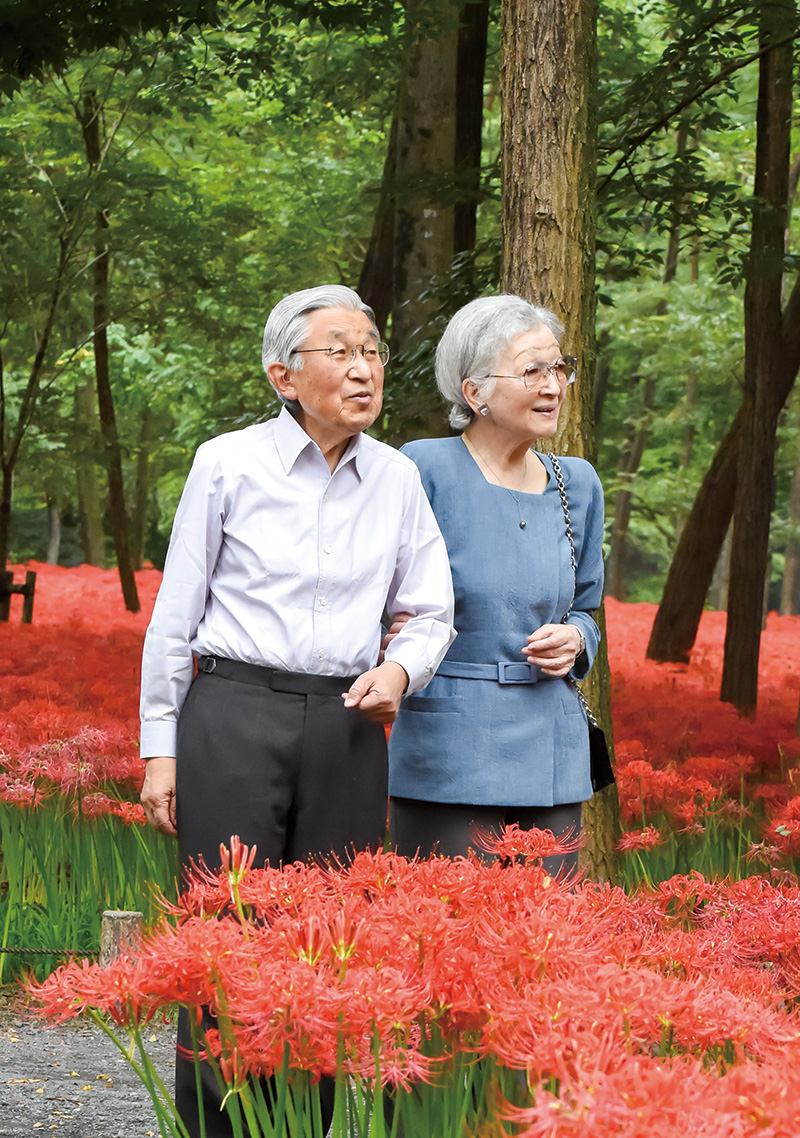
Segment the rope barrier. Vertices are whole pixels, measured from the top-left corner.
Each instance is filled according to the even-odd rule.
[[[51,948],[37,948],[15,947],[0,946],[0,954],[31,954],[61,956],[80,956],[95,957],[100,955],[98,950],[87,951]]]

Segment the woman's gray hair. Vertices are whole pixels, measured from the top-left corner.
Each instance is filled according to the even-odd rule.
[[[323,285],[291,293],[281,299],[271,311],[265,325],[262,346],[262,362],[265,372],[272,363],[279,362],[285,365],[289,371],[298,372],[303,369],[303,356],[296,351],[309,335],[308,314],[320,308],[344,308],[365,313],[370,320],[378,337],[378,333],[373,310],[365,304],[354,290],[342,285]],[[297,401],[290,400],[278,393],[279,397],[289,407]]]
[[[469,424],[474,414],[463,393],[462,381],[471,378],[482,398],[489,398],[495,385],[495,380],[488,377],[497,359],[518,335],[543,325],[550,329],[560,343],[564,326],[550,310],[535,306],[512,293],[495,296],[478,298],[465,305],[452,317],[437,347],[435,369],[437,386],[449,407],[449,421],[454,428],[463,429]]]

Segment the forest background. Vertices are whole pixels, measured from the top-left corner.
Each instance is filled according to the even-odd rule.
[[[608,500],[608,592],[619,600],[658,600],[684,534],[683,573],[701,560],[685,534],[699,491],[721,531],[718,543],[700,518],[700,545],[715,576],[691,583],[694,600],[726,608],[729,570],[737,468],[751,452],[763,449],[761,503],[741,505],[742,532],[751,507],[766,514],[770,534],[766,565],[751,557],[766,606],[791,614],[800,607],[800,403],[793,387],[800,351],[797,232],[797,3],[639,0],[496,2],[329,0],[325,3],[121,0],[88,6],[75,0],[8,0],[0,6],[0,427],[3,485],[0,507],[0,562],[118,563],[128,608],[137,606],[133,568],[163,561],[175,506],[195,448],[205,438],[274,414],[278,404],[260,369],[260,335],[268,309],[286,292],[329,280],[351,284],[372,304],[392,349],[384,411],[374,431],[389,442],[448,432],[433,382],[431,354],[445,321],[466,299],[508,285],[508,217],[503,208],[501,111],[516,19],[536,16],[538,30],[521,47],[555,119],[563,102],[584,105],[589,134],[597,121],[597,166],[584,205],[596,220],[597,352],[583,350],[583,419],[594,426],[584,452],[596,459]],[[546,130],[529,141],[534,217],[541,187],[562,177],[566,144]],[[756,371],[771,392],[765,438],[735,450]],[[775,304],[754,308],[753,281],[777,280],[779,336],[774,335]],[[684,659],[694,634],[664,638],[655,658]],[[677,574],[671,606],[688,609],[687,584]],[[578,19],[580,51],[566,38]],[[751,347],[745,347],[749,287]],[[760,363],[752,345],[762,327]],[[713,472],[727,460],[728,482]],[[762,188],[756,185],[759,138]]]

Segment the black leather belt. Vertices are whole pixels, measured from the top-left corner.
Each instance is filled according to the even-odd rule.
[[[357,676],[343,677],[291,672],[250,663],[212,656],[199,656],[197,660],[198,671],[203,673],[257,686],[270,687],[273,691],[296,694],[323,695],[340,695],[349,690]]]

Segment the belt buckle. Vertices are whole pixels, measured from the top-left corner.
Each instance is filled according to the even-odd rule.
[[[537,683],[538,677],[535,665],[529,662],[502,661],[497,663],[498,671],[498,682],[502,685],[525,684]]]
[[[207,674],[215,672],[217,662],[215,657],[203,656],[198,661],[198,670]]]

